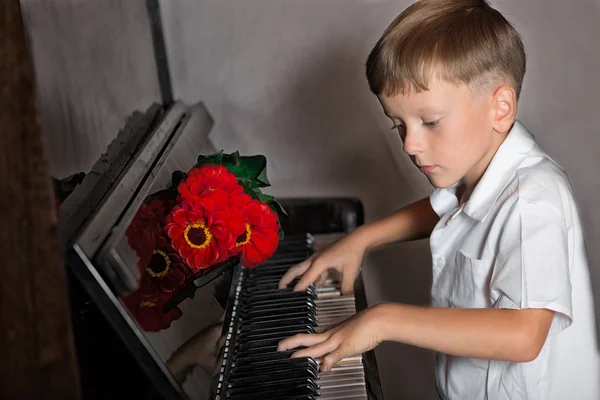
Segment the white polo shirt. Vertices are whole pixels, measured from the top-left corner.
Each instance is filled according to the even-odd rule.
[[[547,308],[556,312],[547,340],[538,357],[532,362],[518,363],[467,358],[438,354],[436,370],[438,391],[443,399],[461,399],[596,400],[600,399],[600,373],[595,316],[587,260],[577,208],[568,178],[563,170],[536,144],[531,134],[517,120],[467,202],[459,207],[455,193],[458,183],[447,189],[434,189],[430,198],[432,206],[441,218],[431,234],[430,242],[433,261],[432,301],[434,306],[465,308]]]

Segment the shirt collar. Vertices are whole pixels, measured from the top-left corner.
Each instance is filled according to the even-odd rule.
[[[498,199],[504,189],[513,175],[518,166],[525,158],[527,154],[533,147],[535,143],[533,136],[519,121],[515,121],[509,133],[496,152],[485,172],[473,191],[469,199],[464,205],[463,212],[469,216],[481,222],[485,219]]]

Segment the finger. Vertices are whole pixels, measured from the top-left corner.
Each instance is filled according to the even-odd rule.
[[[284,351],[299,347],[300,346],[311,346],[322,342],[327,339],[328,339],[329,335],[317,334],[297,334],[279,342],[278,346],[277,351]]]
[[[317,278],[323,273],[326,268],[321,265],[323,264],[318,264],[318,261],[316,261],[311,264],[310,268],[306,271],[302,277],[294,287],[293,290],[295,291],[306,290],[310,284],[316,281]]]
[[[344,273],[342,277],[341,290],[343,295],[352,294],[354,293],[354,281],[355,283],[356,276],[347,272],[345,273]]]
[[[334,350],[330,352],[327,356],[323,358],[320,368],[320,371],[327,372],[331,370],[333,366],[344,358],[350,355],[348,351],[344,350],[341,346]]]
[[[324,271],[319,277],[316,283],[319,286],[324,284],[328,278],[329,274],[328,271]]]
[[[322,342],[313,346],[297,351],[291,355],[291,358],[301,358],[305,357],[318,358],[335,350],[336,350],[339,345],[339,342],[332,338],[330,338]]]
[[[303,274],[310,266],[312,261],[311,256],[309,258],[293,266],[287,270],[280,280],[278,285],[279,289],[283,289],[298,276]]]

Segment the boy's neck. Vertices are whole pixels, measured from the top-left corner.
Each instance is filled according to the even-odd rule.
[[[467,177],[463,178],[463,182],[458,186],[456,192],[456,196],[460,206],[467,202],[475,188],[485,173],[489,165],[492,161],[496,153],[508,136],[514,125],[514,121],[510,129],[506,132],[496,132],[499,135],[495,137],[499,138],[498,139],[492,148],[490,152],[486,158],[485,164],[481,172],[478,177],[471,182],[466,180]]]
[[[457,188],[455,194],[457,198],[459,206],[462,206],[467,201],[470,196],[470,191],[467,190],[467,186],[463,183],[461,183]]]

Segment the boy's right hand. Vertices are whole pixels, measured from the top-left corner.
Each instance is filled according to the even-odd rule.
[[[312,283],[316,282],[323,283],[327,277],[329,269],[333,269],[339,272],[342,277],[341,286],[342,294],[348,294],[353,293],[354,283],[363,259],[366,249],[364,245],[352,234],[351,234],[334,243],[327,248],[312,255],[304,261],[295,265],[288,270],[281,279],[279,283],[279,288],[283,289],[298,276],[303,275],[293,288],[294,291],[304,290]]]

